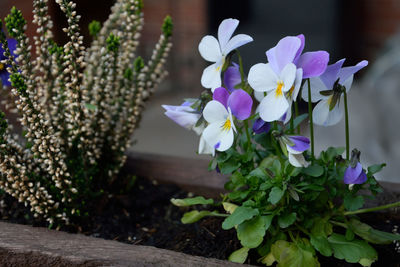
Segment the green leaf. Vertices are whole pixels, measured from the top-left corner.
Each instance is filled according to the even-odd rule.
[[[376,261],[378,257],[377,253],[367,242],[360,240],[354,240],[350,241],[346,240],[345,236],[334,233],[328,238],[328,242],[329,242],[334,252],[334,256],[339,259],[343,259],[350,263],[354,263],[367,264],[365,266],[369,266],[372,262]]]
[[[249,248],[255,248],[259,246],[262,242],[267,229],[268,229],[271,224],[273,218],[273,214],[268,216],[257,216],[250,220],[248,220],[240,224],[237,229],[237,234],[238,238],[243,246]]]
[[[270,265],[275,261],[277,261],[279,267],[294,267],[292,266],[301,267],[319,267],[320,265],[316,257],[313,256],[313,253],[300,247],[293,243],[282,240],[277,240],[271,247],[271,253],[265,257],[269,260],[264,262]]]
[[[318,165],[311,165],[308,167],[303,169],[303,173],[312,177],[317,177],[321,176],[324,172],[324,168],[322,166]]]
[[[393,241],[400,240],[400,235],[398,234],[394,234],[377,230],[374,229],[370,226],[355,219],[351,219],[349,223],[351,227],[355,234],[361,237],[367,241],[374,244],[389,244],[393,242]]]
[[[207,205],[215,203],[213,199],[205,199],[205,198],[201,196],[198,196],[193,198],[177,199],[173,198],[170,200],[172,204],[179,207],[183,207],[201,204],[203,205]]]
[[[383,167],[387,166],[386,165],[384,162],[383,164],[379,164],[373,165],[368,167],[368,174],[371,174],[372,175],[376,173],[381,171]]]
[[[228,259],[229,261],[243,264],[246,260],[248,256],[248,254],[249,248],[243,247],[235,251],[230,255]]]
[[[214,216],[223,215],[215,211],[200,211],[195,210],[185,213],[181,219],[181,222],[184,224],[188,224],[193,223],[207,216]]]
[[[294,212],[290,213],[288,213],[281,215],[278,219],[278,223],[281,228],[286,228],[293,224],[296,220],[296,213]]]
[[[324,256],[328,257],[332,256],[332,249],[329,243],[327,238],[324,236],[318,236],[310,235],[310,241],[314,248]]]
[[[298,125],[305,120],[308,116],[308,114],[306,113],[298,116],[294,119],[293,128],[297,128]]]
[[[222,162],[218,163],[218,166],[222,174],[229,174],[233,173],[236,170],[241,166],[241,163],[239,162],[235,162],[233,159],[225,162]]]
[[[228,217],[226,218],[222,224],[222,228],[225,230],[231,229],[232,228],[236,225],[238,225],[247,220],[249,220],[260,213],[257,211],[259,210],[248,207],[241,206],[236,208],[234,212]]]
[[[350,195],[346,195],[344,198],[344,207],[349,211],[353,211],[362,208],[362,207],[364,204],[364,198],[361,196],[360,195],[356,196]]]
[[[268,200],[270,203],[274,205],[279,202],[284,194],[284,191],[278,187],[273,187],[269,195]]]

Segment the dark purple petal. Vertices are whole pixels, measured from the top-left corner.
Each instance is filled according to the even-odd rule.
[[[367,176],[365,172],[363,170],[360,175],[358,177],[353,183],[354,184],[362,184],[366,182],[367,180]]]
[[[352,168],[350,165],[346,170],[344,176],[344,183],[347,184],[355,184],[355,182],[361,174],[363,172],[362,167],[362,165],[358,162],[355,168]]]
[[[327,65],[329,61],[329,54],[325,51],[316,51],[314,52],[308,52],[301,55],[297,63],[297,67],[303,69],[303,79],[320,76],[320,75],[324,73],[327,67]]]
[[[321,80],[329,90],[332,89],[333,85],[338,78],[338,75],[341,68],[345,60],[346,59],[341,59],[335,63],[327,66],[326,70],[320,77]]]
[[[307,137],[301,136],[288,136],[288,137],[294,144],[294,146],[290,146],[290,148],[296,151],[301,152],[305,151],[305,150],[309,149],[310,145],[310,141]]]
[[[228,100],[228,107],[230,107],[233,115],[240,120],[244,120],[248,118],[251,114],[253,101],[251,97],[248,93],[241,89],[236,89],[238,90],[233,91]]]
[[[344,83],[349,77],[357,72],[361,69],[368,65],[368,61],[364,60],[355,65],[356,66],[345,67],[341,69],[340,70],[338,76],[340,79],[340,83]]]
[[[297,52],[294,60],[293,63],[297,65],[297,62],[300,56],[304,49],[305,43],[305,36],[302,34],[301,34],[297,36],[301,41],[301,44],[299,50]]]
[[[9,38],[11,39],[7,39],[8,45],[9,48],[12,56],[16,57],[15,52],[15,51],[17,47],[17,41],[15,39]]]
[[[263,119],[259,118],[254,122],[252,129],[254,133],[259,134],[264,133],[268,133],[271,128],[271,124],[262,120]]]
[[[227,91],[224,87],[220,87],[215,89],[213,95],[213,99],[219,102],[225,106],[226,109],[228,106],[228,102],[229,94],[228,89]]]
[[[235,63],[232,64],[235,66],[229,66],[224,75],[224,83],[227,88],[229,92],[232,92],[237,84],[241,83],[241,77],[239,69],[239,66]]]
[[[7,66],[4,66],[4,68],[1,72],[0,70],[0,79],[3,86],[11,86],[11,84],[8,80],[10,75],[6,70]]]

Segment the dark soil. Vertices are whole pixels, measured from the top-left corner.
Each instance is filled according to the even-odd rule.
[[[78,230],[90,236],[114,240],[131,244],[151,246],[177,251],[193,255],[223,259],[227,259],[230,254],[241,246],[236,237],[235,230],[225,231],[221,229],[222,218],[206,218],[194,224],[185,225],[180,222],[180,218],[186,210],[178,208],[169,203],[171,198],[181,198],[188,197],[187,193],[172,185],[162,185],[143,179],[138,179],[137,183],[130,195],[114,195],[108,202],[88,224]],[[44,226],[43,222],[34,220],[28,210],[8,195],[0,195],[0,219],[23,224],[32,224],[36,226]],[[400,214],[375,213],[362,216],[362,221],[378,229],[391,232],[395,224],[400,225]],[[400,253],[395,252],[395,246],[393,244],[384,246],[374,246],[378,253],[380,260],[372,266],[400,267]],[[357,264],[351,264],[332,258],[327,258],[319,256],[321,266],[333,266],[337,267],[346,266],[361,266]],[[258,254],[252,252],[247,263],[257,265]]]

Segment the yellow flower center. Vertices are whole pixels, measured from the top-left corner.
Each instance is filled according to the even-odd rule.
[[[331,103],[333,98],[332,95],[328,98],[327,102],[327,106],[330,107]]]
[[[223,56],[221,60],[221,62],[217,68],[216,69],[216,70],[218,73],[223,66],[224,66],[225,62],[225,56]]]
[[[1,71],[5,68],[4,64],[0,63],[0,71]]]
[[[284,85],[283,81],[278,81],[277,86],[276,92],[275,95],[276,98],[283,96],[282,88]]]
[[[225,122],[222,127],[223,131],[228,131],[230,130],[232,126],[231,124],[231,120],[228,118]]]

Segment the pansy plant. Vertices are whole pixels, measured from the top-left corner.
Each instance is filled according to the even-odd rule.
[[[349,157],[347,94],[351,86],[354,74],[367,65],[367,61],[362,61],[353,67],[342,67],[344,59],[328,66],[329,54],[325,51],[303,52],[306,38],[302,35],[283,37],[275,47],[266,50],[268,63],[259,63],[251,67],[246,77],[238,47],[253,40],[247,35],[238,35],[231,37],[239,22],[233,18],[222,21],[218,31],[218,40],[211,36],[204,37],[198,46],[202,57],[214,63],[204,71],[200,81],[203,86],[212,90],[206,90],[198,100],[177,107],[165,106],[167,116],[185,128],[200,129],[200,153],[207,153],[214,156],[208,168],[230,176],[225,186],[226,192],[219,201],[200,197],[170,200],[177,206],[211,205],[212,210],[194,210],[184,213],[182,223],[193,223],[207,216],[223,217],[222,229],[235,229],[242,247],[231,254],[228,260],[245,263],[250,250],[255,248],[259,256],[258,261],[268,266],[277,262],[279,266],[319,266],[318,257],[332,257],[369,267],[379,257],[371,244],[384,244],[400,239],[399,235],[379,231],[361,222],[357,214],[398,206],[400,202],[363,210],[364,196],[359,190],[370,191],[373,196],[382,191],[373,174],[383,169],[384,164],[371,166],[364,169],[357,150]],[[314,153],[314,142],[313,125],[333,125],[341,119],[344,112],[346,123],[346,148],[329,148],[316,157]],[[300,115],[298,103],[303,99],[308,102],[308,113]],[[310,137],[303,136],[300,130],[308,123],[310,130]],[[319,102],[313,109],[312,103]]]

